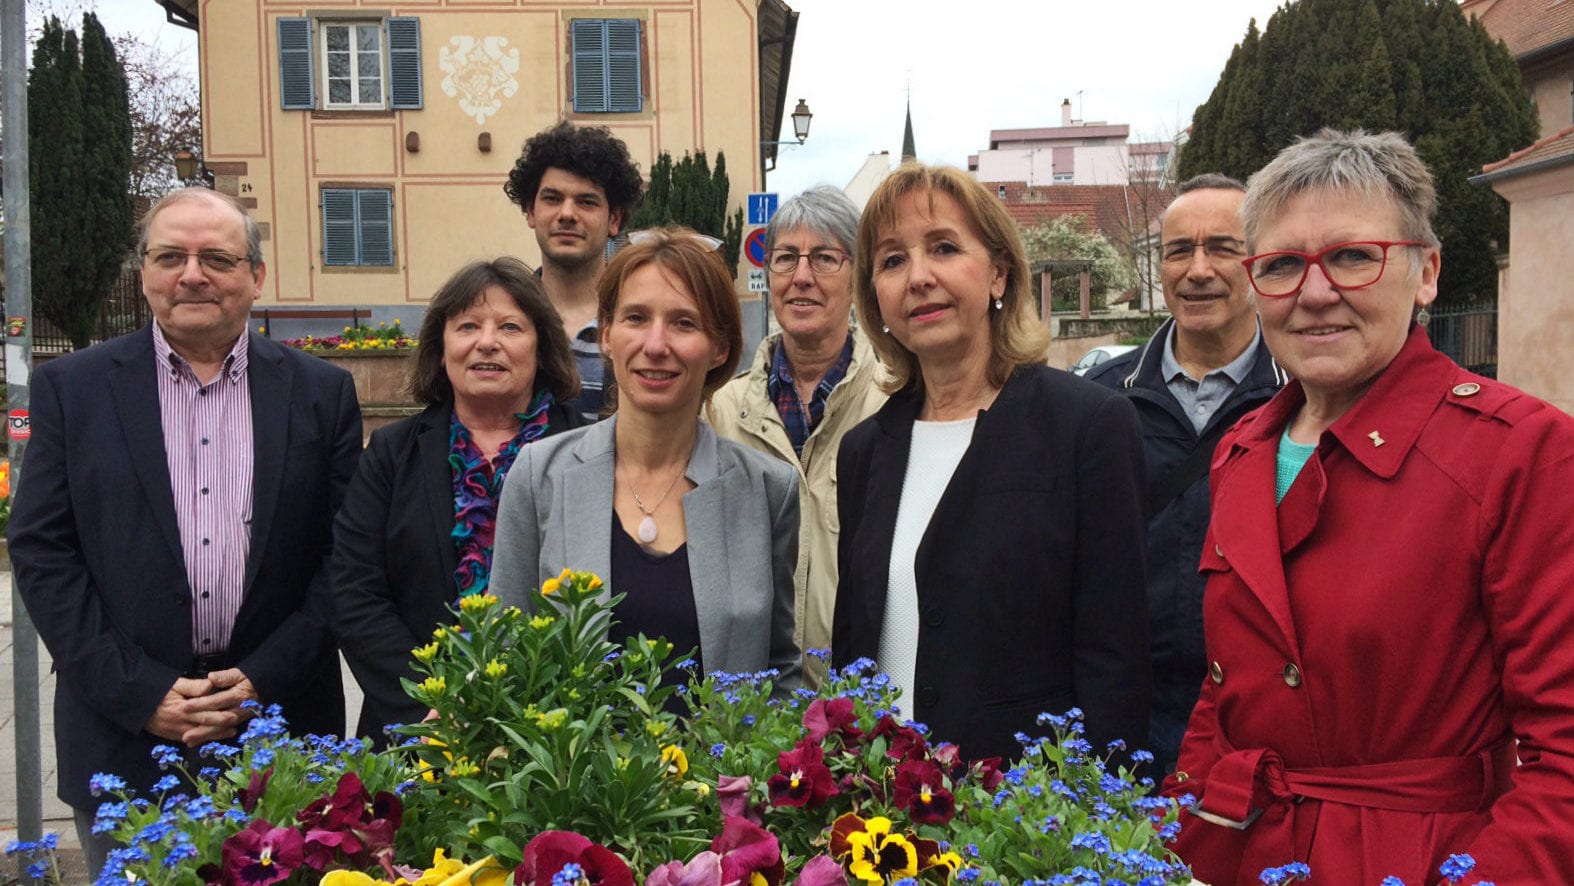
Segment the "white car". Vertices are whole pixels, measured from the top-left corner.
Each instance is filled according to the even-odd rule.
[[[1068,368],[1072,373],[1080,376],[1084,375],[1097,365],[1136,349],[1136,345],[1107,345],[1093,348],[1089,351],[1076,363]]]

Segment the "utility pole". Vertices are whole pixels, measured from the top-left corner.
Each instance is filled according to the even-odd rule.
[[[32,347],[32,292],[31,287],[29,133],[27,83],[28,79],[25,0],[0,0],[0,70],[3,74],[4,169],[3,176],[5,223],[5,373],[8,392],[7,425],[13,496],[23,467],[23,458],[30,429],[28,416]],[[39,697],[38,636],[12,578],[13,688],[14,694],[18,839],[27,843],[42,837],[41,727]]]

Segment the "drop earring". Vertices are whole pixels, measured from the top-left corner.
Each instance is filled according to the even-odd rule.
[[[1415,318],[1417,324],[1424,328],[1428,326],[1431,319],[1431,315],[1428,307],[1423,306],[1418,311]]]
[[[1001,298],[996,298],[993,303],[993,307],[997,310],[1003,310],[1003,302]]]

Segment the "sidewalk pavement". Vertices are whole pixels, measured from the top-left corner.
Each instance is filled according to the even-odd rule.
[[[17,838],[19,777],[41,778],[43,831],[59,835],[61,867],[67,884],[87,882],[72,817],[72,810],[57,797],[55,750],[53,730],[53,704],[55,680],[48,651],[39,641],[39,702],[41,726],[40,749],[41,764],[39,773],[21,773],[17,772],[14,667],[14,651],[11,572],[0,570],[0,849]],[[340,659],[346,698],[346,724],[352,727],[356,723],[363,697],[348,668]],[[14,873],[14,864],[0,861],[0,880],[9,880]]]

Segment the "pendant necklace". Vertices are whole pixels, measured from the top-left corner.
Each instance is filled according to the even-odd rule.
[[[640,542],[647,545],[654,543],[658,535],[658,528],[653,516],[654,511],[660,507],[675,486],[677,479],[683,475],[685,471],[681,470],[674,475],[672,481],[666,490],[653,506],[647,508],[630,480],[626,479],[626,484],[634,498],[639,509],[644,515],[637,528],[637,537]]]

